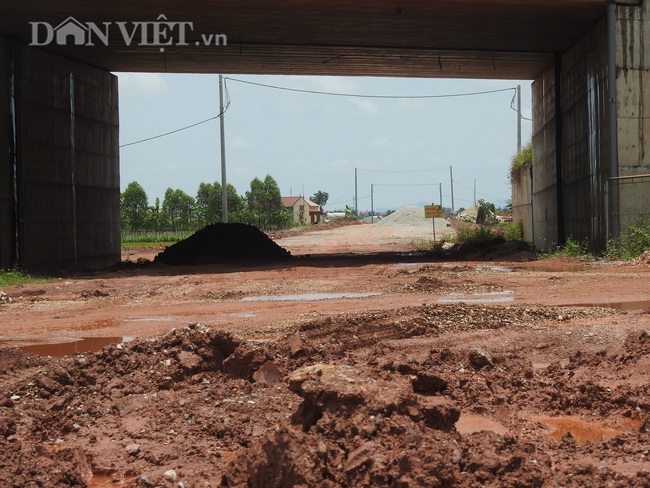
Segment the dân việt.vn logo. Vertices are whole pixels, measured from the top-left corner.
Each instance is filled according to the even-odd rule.
[[[200,34],[200,40],[188,41],[188,34],[194,30],[193,22],[187,21],[168,21],[166,15],[162,14],[154,21],[126,22],[81,22],[73,17],[69,17],[58,25],[53,25],[47,22],[29,22],[31,29],[31,39],[30,46],[43,46],[53,44],[59,45],[92,46],[102,45],[107,46],[117,37],[121,38],[126,46],[152,46],[159,47],[162,52],[166,46],[188,46],[192,44],[198,46],[227,46],[227,34]]]

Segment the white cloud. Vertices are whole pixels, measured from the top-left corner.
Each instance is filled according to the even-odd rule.
[[[331,160],[330,165],[333,169],[337,171],[341,171],[348,168],[350,166],[350,162],[349,159],[345,158],[338,158],[340,159]]]
[[[422,111],[425,107],[425,102],[421,99],[398,99],[398,107],[403,110],[410,111]]]
[[[402,146],[402,151],[407,152],[413,152],[421,150],[424,146],[424,144],[420,141],[414,141]]]
[[[231,143],[232,147],[241,149],[242,148],[247,148],[251,146],[250,142],[245,138],[241,136],[238,136],[233,139]]]
[[[388,138],[384,137],[377,137],[371,140],[371,142],[374,147],[381,148],[386,148],[390,147],[390,141]]]
[[[351,101],[360,111],[356,114],[365,114],[374,116],[379,114],[379,110],[377,106],[372,101],[364,99],[360,100],[355,99]]]
[[[350,94],[357,93],[357,86],[353,81],[347,78],[332,76],[317,76],[313,77],[300,77],[316,87],[318,90],[333,93],[345,93]]]
[[[166,81],[161,74],[155,73],[117,73],[119,84],[120,92],[134,95],[149,96],[156,96],[167,92],[168,88]]]

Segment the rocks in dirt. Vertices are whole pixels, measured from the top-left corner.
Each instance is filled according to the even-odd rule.
[[[125,452],[131,456],[135,456],[139,454],[141,448],[140,444],[134,443],[130,444],[125,447]]]
[[[402,376],[391,377],[390,380],[368,376],[357,369],[342,365],[318,364],[297,369],[288,376],[289,388],[304,399],[303,403],[293,418],[294,423],[302,424],[307,431],[326,413],[350,417],[359,410],[369,415],[380,415],[388,417],[394,414],[404,415],[415,421],[423,421],[431,427],[443,430],[450,430],[459,418],[460,412],[453,402],[442,397],[434,399],[413,394],[411,386],[406,378]]]
[[[469,362],[474,368],[478,370],[488,366],[493,366],[494,362],[491,354],[487,351],[481,348],[476,348],[470,352],[469,357]]]
[[[235,223],[217,223],[205,227],[189,237],[170,246],[156,256],[154,262],[170,265],[179,265],[226,262],[233,261],[285,261],[291,258],[290,252],[279,246],[255,226]]]

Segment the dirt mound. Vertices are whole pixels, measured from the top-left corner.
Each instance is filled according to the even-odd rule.
[[[98,352],[63,358],[38,358],[20,353],[2,355],[10,373],[0,377],[0,386],[6,397],[0,399],[0,484],[4,486],[85,487],[91,477],[125,487],[220,486],[280,487],[307,486],[339,487],[546,486],[649,486],[650,480],[646,462],[648,439],[647,377],[639,365],[646,361],[650,342],[646,333],[631,334],[620,351],[576,354],[565,364],[555,363],[542,370],[533,368],[525,350],[489,350],[461,342],[455,346],[431,345],[406,352],[404,347],[413,336],[441,337],[441,327],[465,329],[464,321],[447,306],[337,316],[325,334],[320,330],[327,322],[311,323],[274,341],[245,339],[198,324],[173,330],[154,340],[135,341],[109,346]],[[538,327],[557,313],[558,309],[511,308],[499,318],[500,309],[490,307],[463,307],[472,329],[525,328],[528,323]],[[555,441],[547,436],[543,417],[560,413],[612,422],[605,440],[579,444],[568,434]],[[481,415],[499,419],[501,430],[463,428],[463,418]],[[402,332],[380,337],[377,325]],[[625,380],[616,389],[606,370]],[[588,312],[576,308],[575,316]]]
[[[235,223],[218,223],[209,225],[195,233],[191,236],[168,247],[154,258],[154,262],[172,265],[197,264],[234,261],[273,261],[290,259],[290,253],[278,245],[255,226]]]
[[[408,206],[400,209],[380,220],[376,221],[376,225],[382,226],[399,227],[405,227],[432,228],[433,224],[432,219],[424,217],[424,208],[416,206]],[[445,218],[435,218],[435,225],[438,232],[445,230],[449,225]]]

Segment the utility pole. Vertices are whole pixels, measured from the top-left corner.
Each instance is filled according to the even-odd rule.
[[[226,168],[225,141],[224,111],[223,90],[223,77],[220,73],[219,78],[219,89],[220,111],[219,110],[220,118],[220,130],[221,152],[222,202],[222,223],[228,223],[227,185]]]
[[[450,172],[451,192],[451,205],[452,213],[456,212],[455,211],[454,200],[454,195],[453,176],[453,172],[451,164],[450,166]]]
[[[355,184],[354,203],[354,210],[357,215],[358,215],[358,199],[357,180],[357,168],[355,168]]]
[[[517,85],[517,155],[521,150],[521,122],[522,118],[521,109],[521,85]]]
[[[442,183],[439,183],[440,202],[440,203],[441,209],[443,205],[442,194]]]
[[[474,178],[474,184],[473,195],[474,205],[475,207],[477,203],[476,198],[476,178]]]
[[[374,184],[371,184],[371,223],[374,223]]]

